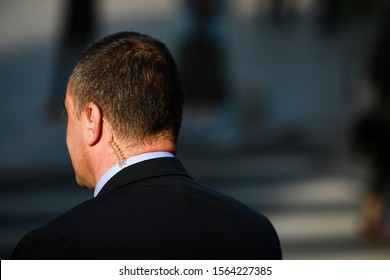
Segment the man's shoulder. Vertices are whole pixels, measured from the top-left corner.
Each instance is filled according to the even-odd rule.
[[[101,206],[95,198],[92,198],[79,204],[68,210],[49,222],[45,226],[46,228],[55,229],[59,227],[60,225],[64,224],[68,225],[76,223],[85,223],[86,219],[90,220],[94,218],[93,217],[97,215],[100,210]]]
[[[62,237],[56,230],[46,226],[44,226],[29,232],[19,241],[12,254],[11,258],[14,259],[70,259],[74,258],[72,251],[69,247],[66,241]]]

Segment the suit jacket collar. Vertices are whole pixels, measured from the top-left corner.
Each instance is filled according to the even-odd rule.
[[[113,190],[121,187],[128,184],[145,179],[150,178],[168,175],[180,175],[185,176],[191,178],[182,164],[181,161],[176,158],[163,157],[165,158],[159,158],[143,161],[133,165],[126,167],[118,173],[107,182],[97,196],[103,195]]]

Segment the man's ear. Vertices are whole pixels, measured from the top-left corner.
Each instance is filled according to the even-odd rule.
[[[101,111],[99,107],[94,103],[90,102],[86,107],[85,110],[86,117],[87,143],[90,147],[94,145],[100,140],[102,133],[103,120]]]

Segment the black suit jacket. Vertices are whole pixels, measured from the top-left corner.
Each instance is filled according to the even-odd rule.
[[[82,203],[48,224],[27,234],[17,245],[12,255],[12,259],[281,259],[281,249],[277,234],[268,219],[232,198],[210,189],[195,181],[190,177],[178,159],[174,158],[159,158],[145,161],[125,168],[108,181],[97,197]]]

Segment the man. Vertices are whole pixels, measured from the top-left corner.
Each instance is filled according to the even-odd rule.
[[[272,225],[267,219],[233,199],[209,189],[191,178],[178,159],[174,157],[181,120],[183,97],[181,82],[174,60],[164,44],[148,36],[131,32],[125,32],[109,36],[87,48],[82,55],[69,80],[64,104],[68,116],[67,135],[67,144],[78,184],[94,190],[95,197],[77,206],[45,226],[29,233],[18,243],[12,255],[13,259],[281,259],[280,242]]]

